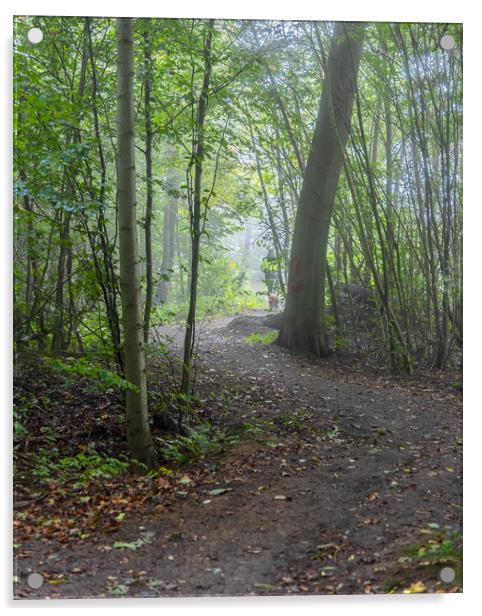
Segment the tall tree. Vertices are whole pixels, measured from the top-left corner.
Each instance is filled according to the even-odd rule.
[[[364,24],[338,22],[335,26],[325,75],[322,95],[310,151],[304,174],[303,183],[295,223],[290,261],[286,306],[278,343],[290,349],[298,349],[322,356],[329,352],[325,329],[324,302],[328,237],[336,190],[343,163],[345,146],[348,138],[356,86],[356,80],[363,44]]]
[[[169,161],[169,169],[167,179],[167,184],[168,200],[164,208],[163,219],[162,254],[162,261],[160,269],[160,276],[155,299],[157,303],[165,303],[168,301],[171,285],[175,252],[175,235],[178,213],[178,193],[175,163],[176,151],[173,145],[169,144],[167,150],[167,157]]]
[[[376,23],[366,27],[359,86],[329,230],[325,294],[322,289],[323,245],[330,220],[330,203],[338,170],[331,152],[344,130],[326,128],[315,149],[330,163],[329,173],[310,162],[296,231],[288,315],[280,341],[318,351],[323,308],[312,305],[325,297],[335,319],[326,318],[331,338],[340,347],[355,348],[398,371],[419,367],[454,368],[462,356],[462,29],[460,25]],[[187,301],[192,300],[187,336],[192,350],[198,316],[223,306],[236,311],[260,299],[243,294],[256,292],[256,276],[237,293],[247,261],[233,264],[239,248],[238,226],[253,222],[252,257],[259,242],[272,244],[279,262],[279,290],[286,290],[295,219],[325,78],[327,94],[335,71],[327,66],[335,24],[215,21],[211,52],[206,59],[208,20],[140,20],[134,50],[139,63],[139,83],[135,82],[137,151],[141,191],[138,216],[147,222],[139,232],[139,253],[146,256],[144,329],[147,333],[151,303],[169,302],[169,315],[184,313]],[[124,375],[124,357],[118,253],[119,247],[115,171],[117,159],[114,118],[117,107],[117,83],[111,65],[116,53],[115,18],[17,17],[15,21],[14,139],[15,215],[14,251],[15,343],[25,349],[82,352]],[[347,290],[352,284],[370,288],[369,305],[361,310]],[[41,45],[31,45],[26,35],[34,23],[46,34]],[[343,68],[340,59],[336,68],[345,82],[355,71],[350,53]],[[331,125],[343,124],[344,104],[334,101]],[[449,31],[457,43],[451,51],[436,44]],[[203,105],[199,95],[211,64],[212,69]],[[347,28],[339,29],[339,59],[343,52]],[[295,285],[307,286],[296,300]]]
[[[192,360],[195,328],[200,252],[200,243],[202,231],[201,221],[202,217],[202,179],[205,150],[204,127],[209,99],[209,92],[212,69],[211,51],[214,26],[214,20],[209,20],[206,27],[203,52],[204,60],[204,66],[203,81],[197,107],[197,115],[193,135],[193,146],[191,159],[188,168],[188,180],[190,184],[192,167],[194,167],[194,185],[192,190],[188,189],[191,230],[191,267],[190,294],[188,314],[186,322],[181,391],[186,394],[190,392]]]
[[[146,184],[145,238],[146,274],[146,290],[144,312],[144,342],[148,343],[153,292],[152,237],[153,197],[152,152],[153,135],[151,102],[152,80],[152,59],[150,34],[146,23],[146,28],[143,33],[144,47],[144,108],[145,142]]]
[[[67,308],[65,298],[65,289],[68,285],[66,280],[69,261],[71,264],[71,242],[70,238],[72,211],[58,212],[59,219],[59,255],[57,267],[57,281],[55,297],[55,314],[52,341],[52,350],[64,350],[68,348],[71,331],[65,332],[65,325]],[[86,76],[88,56],[87,47],[87,22],[82,37],[82,43],[80,76],[78,88],[78,100],[83,98],[86,81]],[[77,118],[76,126],[73,126],[66,136],[66,148],[72,143],[78,143],[80,139],[80,112]],[[68,177],[68,169],[65,167],[63,175],[63,185],[69,184]],[[71,104],[75,107],[75,93],[71,91]]]
[[[141,308],[140,268],[138,248],[136,210],[135,130],[133,85],[134,73],[132,18],[117,18],[117,25],[117,172],[120,275],[125,362],[125,376],[131,385],[126,392],[127,437],[131,458],[153,469],[157,462],[148,422],[147,384]]]

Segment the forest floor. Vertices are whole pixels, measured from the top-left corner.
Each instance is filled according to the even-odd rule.
[[[319,360],[291,354],[272,344],[265,344],[271,330],[265,324],[266,312],[254,312],[210,321],[201,328],[197,365],[198,406],[216,429],[210,437],[220,445],[179,467],[165,461],[166,469],[152,477],[119,476],[76,486],[58,478],[40,486],[29,481],[20,456],[15,524],[15,598],[149,597],[218,595],[431,592],[461,592],[462,454],[462,406],[460,393],[441,375],[419,375],[403,378],[367,369],[346,353]],[[116,414],[122,414],[121,401],[108,393],[102,396],[86,391],[83,382],[75,382],[68,390],[35,363],[24,359],[17,364],[17,397],[34,400],[26,426],[30,434],[42,435],[47,425],[59,450],[73,453],[110,439],[112,452],[126,451]],[[180,345],[181,328],[169,327],[156,333],[171,336],[170,346]],[[32,590],[26,580],[33,571],[42,574],[43,586]],[[456,580],[446,584],[439,579],[442,567],[455,569]],[[152,360],[150,380],[162,390],[164,381]],[[34,435],[23,446],[23,453],[39,447]]]

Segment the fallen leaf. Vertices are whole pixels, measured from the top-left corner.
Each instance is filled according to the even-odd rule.
[[[267,590],[274,590],[275,587],[273,585],[265,583],[256,583],[254,584],[255,588]]]
[[[403,590],[404,595],[405,594],[420,593],[426,592],[427,589],[425,585],[422,581],[419,580],[411,584],[409,588]]]
[[[216,496],[232,491],[232,488],[217,488],[210,490],[208,493],[212,496]]]

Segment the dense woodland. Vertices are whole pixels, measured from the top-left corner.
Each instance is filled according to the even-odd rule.
[[[257,322],[263,329],[247,333],[221,352],[243,368],[243,349],[276,362],[295,361],[332,369],[342,363],[346,378],[365,369],[398,382],[450,382],[460,388],[462,348],[462,27],[456,24],[349,23],[75,17],[17,17],[14,30],[14,257],[15,454],[23,506],[36,508],[44,485],[75,468],[84,478],[109,480],[128,469],[169,481],[158,469],[174,469],[183,452],[191,462],[211,453],[223,429],[206,400],[242,413],[221,373],[217,386],[209,386],[210,373],[220,370],[214,346],[203,345],[203,327],[212,335],[214,324]],[[72,419],[63,414],[72,398],[115,419],[118,438],[107,431],[94,437],[85,409]],[[43,41],[33,45],[26,36],[32,26],[42,29]],[[439,42],[449,33],[455,46],[447,50]],[[25,478],[32,472],[38,483],[33,487]],[[53,427],[46,418],[59,410]],[[297,367],[299,384],[307,370]]]

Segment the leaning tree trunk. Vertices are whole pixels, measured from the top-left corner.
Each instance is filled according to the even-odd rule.
[[[143,327],[141,311],[140,268],[138,249],[136,213],[136,195],[134,99],[133,88],[134,72],[132,18],[117,18],[117,85],[118,97],[117,120],[117,172],[120,278],[125,359],[125,376],[131,385],[126,392],[126,413],[128,445],[132,459],[153,469],[157,462],[148,422],[146,367],[143,338]]]
[[[348,137],[356,86],[356,80],[362,49],[364,24],[336,23],[329,55],[320,105],[310,152],[304,173],[303,184],[296,216],[290,262],[286,305],[278,343],[290,349],[297,349],[323,356],[329,352],[325,329],[324,304],[328,234],[338,180],[343,163],[344,151]]]

